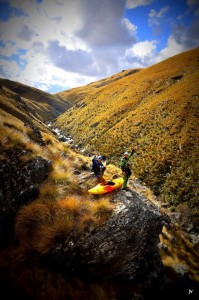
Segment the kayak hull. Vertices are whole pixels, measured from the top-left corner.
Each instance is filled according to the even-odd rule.
[[[118,178],[111,180],[112,181],[108,184],[99,184],[92,188],[87,191],[91,194],[103,194],[111,192],[121,187],[122,187],[123,183],[123,178]]]

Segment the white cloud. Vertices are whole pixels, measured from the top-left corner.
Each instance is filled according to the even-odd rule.
[[[152,62],[154,64],[182,52],[198,47],[199,43],[199,37],[198,32],[199,24],[199,20],[194,22],[193,23],[190,27],[186,28],[184,26],[180,25],[174,27],[172,33],[168,38],[167,42],[167,46],[159,52],[154,55]]]
[[[125,25],[128,30],[130,35],[136,36],[137,28],[137,26],[136,26],[130,22],[127,18],[123,18],[122,21]]]
[[[16,45],[12,45],[14,44],[10,42],[12,41],[9,41],[5,43],[4,47],[1,47],[1,55],[6,56],[10,56],[17,52],[17,48]]]
[[[145,42],[141,42],[134,45],[131,49],[132,52],[134,56],[139,57],[144,57],[142,58],[149,56],[151,56],[151,53],[153,53],[156,47],[156,42],[154,41],[143,41]]]
[[[75,32],[76,36],[85,41],[86,45],[93,48],[97,47],[118,46],[125,46],[129,45],[134,42],[135,42],[136,38],[132,38],[134,31],[130,36],[129,32],[130,26],[127,27],[125,22],[122,22],[124,12],[125,8],[125,1],[105,0],[95,1],[85,0],[79,2],[79,7],[81,11],[80,17],[82,21],[82,25],[80,29]]]
[[[125,55],[124,57],[120,59],[121,68],[123,69],[138,68],[144,68],[152,64],[154,58],[156,51],[155,53],[157,42],[155,41],[144,41],[146,42],[141,42],[137,43],[132,47],[126,50]]]
[[[18,64],[14,61],[9,61],[5,60],[5,61],[0,60],[0,71],[2,75],[0,75],[4,78],[7,78],[7,74],[9,74],[11,78],[16,78],[16,81],[20,81],[17,78],[20,76],[21,72],[21,70]]]
[[[183,44],[178,44],[174,36],[172,35],[171,35],[168,40],[167,47],[165,48],[161,51],[160,52],[157,58],[159,58],[156,60],[160,61],[177,54],[178,53],[180,53],[186,50]]]
[[[169,6],[161,8],[159,12],[154,9],[151,9],[149,15],[149,25],[151,26],[156,25],[154,26],[159,26],[161,24],[162,20],[162,19],[167,12],[168,12],[169,8]]]
[[[127,8],[129,9],[133,9],[140,6],[146,6],[153,2],[153,0],[127,0],[126,5]]]
[[[106,77],[125,69],[148,66],[177,53],[198,45],[198,24],[194,22],[189,30],[181,26],[172,28],[172,33],[168,40],[168,44],[161,52],[157,53],[158,42],[154,40],[137,41],[137,34],[138,28],[129,20],[124,17],[125,7],[132,9],[141,6],[146,6],[153,2],[152,0],[102,0],[98,1],[92,0],[43,0],[39,5],[36,1],[28,0],[10,0],[10,5],[18,9],[19,14],[12,14],[7,22],[0,22],[0,38],[5,44],[0,49],[2,54],[11,59],[13,54],[17,57],[16,62],[2,61],[0,68],[1,76],[43,89],[47,89],[54,85],[70,88]],[[168,11],[168,7],[164,7],[160,10],[150,10],[150,25],[158,26]],[[189,5],[193,8],[196,2],[189,0]]]
[[[56,77],[63,75],[69,77],[62,82],[65,84],[67,80],[73,87],[72,78],[75,83],[100,78],[100,76],[106,76],[118,71],[118,56],[125,52],[126,47],[132,46],[136,39],[136,28],[128,19],[123,19],[123,15],[125,8],[125,0],[115,2],[115,0],[102,0],[97,2],[88,0],[65,0],[61,1],[45,0],[39,4],[35,1],[27,0],[14,0],[10,2],[12,6],[23,12],[20,17],[14,14],[7,22],[1,22],[0,36],[2,40],[7,41],[7,47],[1,49],[5,53],[7,50],[7,55],[17,53],[17,49],[26,49],[27,55],[21,55],[18,52],[18,65],[23,65],[23,72],[19,75],[23,83],[43,82],[50,83],[51,79],[55,84],[61,83],[63,79],[55,80],[53,76],[56,71]],[[8,79],[10,76],[16,78],[16,74],[7,67],[6,72]],[[12,41],[12,46],[8,51],[9,41]],[[85,80],[81,79],[85,76]],[[23,64],[27,62],[26,66]]]

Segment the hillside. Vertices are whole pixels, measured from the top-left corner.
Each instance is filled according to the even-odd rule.
[[[24,96],[23,88],[19,95],[14,87],[1,86],[0,91],[0,256],[0,296],[9,299],[17,298],[28,300],[49,299],[64,300],[68,299],[75,300],[108,300],[112,299],[123,300],[137,299],[148,300],[152,298],[165,300],[174,295],[184,297],[191,288],[197,293],[199,289],[198,256],[198,231],[197,214],[183,205],[177,214],[160,205],[150,189],[133,176],[129,181],[129,191],[118,190],[108,194],[91,196],[87,190],[96,184],[96,178],[90,171],[90,156],[83,155],[66,143],[61,141],[56,128],[46,124],[53,118],[52,110],[48,111],[43,103],[28,95]],[[117,166],[107,164],[106,179],[122,174]],[[112,79],[121,77],[118,73]],[[129,73],[125,71],[121,75]]]
[[[4,87],[4,94],[6,94],[5,89],[9,90],[17,95],[22,99],[23,99],[24,105],[28,106],[28,110],[32,111],[34,115],[36,113],[38,114],[37,115],[41,117],[41,120],[47,120],[52,119],[52,120],[71,106],[67,101],[62,101],[61,97],[47,93],[35,88],[22,84],[21,83],[9,80],[0,78],[0,85],[2,90]],[[7,94],[8,96],[8,92],[7,90]]]
[[[82,87],[77,88],[58,94],[76,104],[58,118],[54,124],[73,137],[75,142],[90,152],[96,151],[107,155],[109,162],[118,164],[123,152],[134,146],[136,153],[132,161],[132,167],[134,174],[153,190],[160,201],[173,208],[183,203],[187,203],[191,208],[199,208],[198,194],[199,190],[198,180],[199,168],[198,156],[199,152],[199,113],[198,109],[199,89],[199,48],[179,54],[146,69],[138,70],[127,70],[106,79],[95,82]]]
[[[81,87],[69,89],[70,90],[63,91],[56,94],[57,95],[63,99],[70,101],[70,103],[74,105],[75,104],[86,98],[84,97],[88,97],[88,95],[91,97],[96,94],[97,89],[99,89],[108,85],[127,76],[131,75],[140,71],[140,69],[134,69],[132,70],[123,70],[122,72],[115,74],[110,77],[106,78],[100,80]]]

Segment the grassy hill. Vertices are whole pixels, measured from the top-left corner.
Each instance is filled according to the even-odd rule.
[[[53,118],[54,113],[48,106],[46,98],[40,101],[37,92],[45,96],[41,91],[30,89],[30,95],[22,90],[18,93],[14,84],[8,87],[1,82],[0,93],[0,174],[1,191],[0,195],[1,211],[0,215],[1,231],[9,229],[13,211],[18,211],[14,220],[13,236],[9,241],[0,251],[0,289],[2,294],[6,294],[8,298],[19,296],[23,299],[87,299],[90,294],[92,299],[112,299],[115,286],[108,283],[108,297],[103,282],[95,282],[89,285],[82,278],[74,278],[73,272],[66,276],[66,272],[62,275],[57,264],[56,271],[51,271],[51,265],[45,259],[59,252],[60,246],[64,247],[64,260],[68,256],[67,252],[73,245],[73,237],[81,242],[81,236],[87,235],[88,231],[95,232],[95,228],[102,226],[107,220],[115,207],[114,194],[93,198],[89,196],[87,190],[96,183],[94,176],[90,179],[90,158],[73,151],[67,144],[60,142],[45,124],[46,120]],[[151,146],[156,152],[157,161],[163,165],[165,161],[160,159],[165,150],[163,146],[167,146],[166,150],[174,151],[163,137],[155,135],[162,126],[170,126],[162,123],[161,113],[173,114],[173,106],[156,106],[159,100],[153,104],[148,103],[151,115],[149,124],[141,104],[133,107],[130,100],[130,89],[132,94],[134,87],[131,81],[144,71],[128,70],[87,86],[66,92],[66,98],[76,104],[68,111],[67,116],[63,116],[57,121],[67,122],[66,129],[70,127],[71,133],[74,125],[74,133],[79,141],[92,151],[96,149],[109,155],[109,161],[117,162],[124,149],[130,148],[133,143],[137,150],[133,163],[133,169],[139,171],[138,165],[146,167],[146,163],[155,161],[155,153],[146,152]],[[159,250],[165,266],[184,264],[194,280],[198,281],[198,257],[197,244],[193,246],[188,238],[177,228],[177,234],[172,235],[165,227],[160,238],[164,247]],[[194,181],[191,175],[192,170],[197,174],[197,145],[195,140],[198,127],[196,123],[196,112],[191,100],[187,108],[186,123],[191,120],[193,124],[186,126],[190,138],[189,127],[193,140],[189,142],[190,150],[189,157],[185,157],[185,146],[182,142],[175,157],[177,159],[180,151],[182,159],[176,161],[176,170],[182,166],[184,156],[186,167],[188,158],[192,165],[185,170],[189,175],[188,179],[194,190]],[[105,175],[110,178],[120,170],[110,163]],[[40,157],[50,165],[45,178],[39,178],[43,173]],[[121,80],[125,82],[126,95],[122,101],[117,90],[122,85]],[[129,102],[132,107],[132,112],[127,113],[128,121],[124,112],[123,104]],[[97,123],[103,115],[106,127],[102,129],[101,122]],[[124,294],[130,294],[129,288],[125,283]],[[116,281],[116,288],[121,296],[120,285]],[[175,146],[176,133],[170,141]],[[127,124],[126,130],[119,134],[121,129]],[[109,121],[105,106],[109,107]],[[2,226],[2,215],[7,226]],[[97,133],[102,139],[93,139]],[[108,122],[116,123],[111,129]],[[114,132],[114,142],[109,134]],[[157,143],[153,146],[148,144],[153,141]],[[175,113],[173,118],[169,117],[175,124]],[[180,176],[177,172],[176,178],[180,181]],[[144,189],[147,197],[150,191]],[[186,211],[182,218],[188,218]],[[95,110],[90,110],[92,105],[92,100]],[[109,89],[110,84],[113,88],[112,93]],[[115,120],[110,119],[115,113]],[[87,97],[82,98],[83,91]],[[35,165],[37,172],[33,173]],[[151,118],[156,115],[157,120]],[[81,116],[81,121],[76,119]],[[154,113],[150,106],[154,107]],[[133,112],[139,114],[133,116]],[[158,155],[156,145],[160,153]],[[138,79],[137,85],[141,84]],[[3,242],[1,238],[1,247]]]
[[[73,102],[74,106],[57,118],[55,125],[71,135],[75,138],[75,142],[82,146],[91,152],[96,151],[106,155],[111,163],[117,164],[124,151],[130,150],[133,145],[137,152],[131,160],[134,174],[152,188],[159,200],[173,207],[185,202],[191,207],[198,207],[199,203],[198,199],[199,187],[198,181],[199,167],[198,155],[199,151],[199,109],[198,105],[199,93],[199,49],[194,49],[175,56],[145,69],[139,70],[127,70],[106,79],[95,82],[82,87],[76,88],[59,94],[60,96]]]
[[[28,110],[30,110],[38,114],[38,116],[41,116],[41,119],[46,120],[53,119],[59,115],[61,113],[62,113],[71,106],[67,101],[62,101],[64,100],[60,97],[56,95],[52,95],[35,88],[25,85],[21,83],[5,79],[0,78],[0,84],[5,93],[5,89],[7,89],[7,96],[8,94],[8,90],[9,90],[17,95],[19,100],[19,97],[23,99],[23,102],[28,105]]]

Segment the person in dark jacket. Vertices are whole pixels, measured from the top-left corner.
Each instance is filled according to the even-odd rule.
[[[129,165],[129,160],[131,156],[136,152],[134,151],[136,150],[132,149],[130,154],[127,152],[125,152],[123,157],[122,158],[120,162],[120,167],[122,171],[123,175],[123,189],[126,190],[127,188],[127,184],[128,180],[130,177],[132,173]]]
[[[99,182],[105,183],[105,179],[103,178],[104,172],[106,169],[106,168],[103,164],[102,162],[103,158],[101,155],[99,156],[97,156],[92,159],[92,170],[96,176]]]

